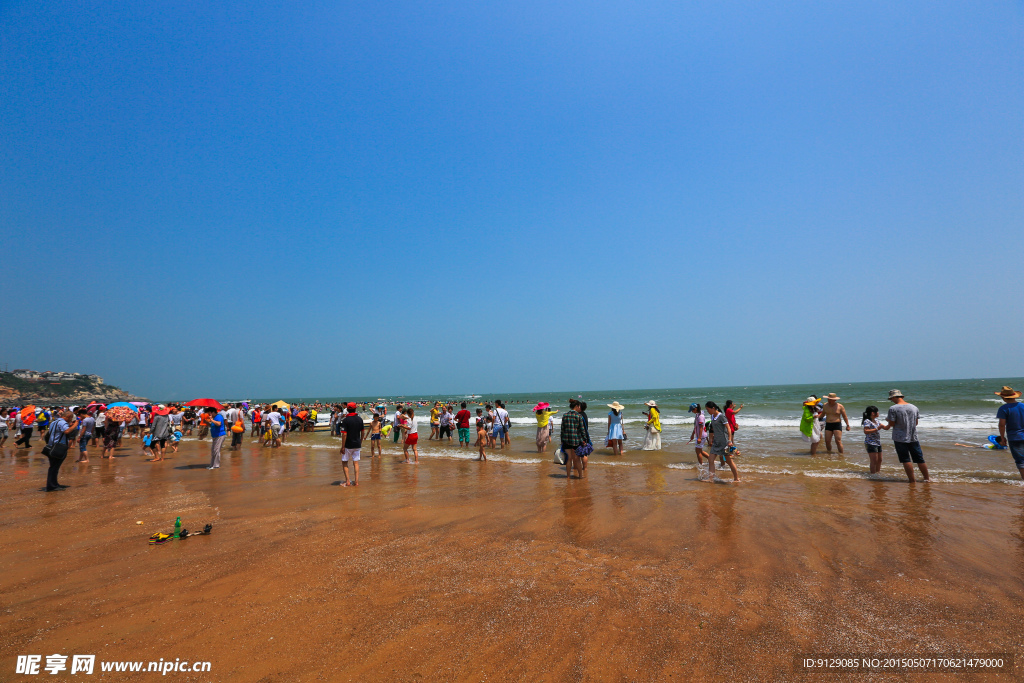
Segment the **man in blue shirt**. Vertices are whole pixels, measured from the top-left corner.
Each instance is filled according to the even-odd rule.
[[[209,470],[219,468],[220,464],[221,450],[222,445],[225,439],[226,432],[225,425],[225,417],[212,407],[206,407],[205,412],[211,416],[210,429],[210,435],[212,439],[211,446],[211,458]]]
[[[1004,403],[998,410],[997,415],[999,430],[999,441],[1001,445],[1008,447],[1023,480],[1024,478],[1024,404],[1018,403],[1017,399],[1021,397],[1022,392],[1014,391],[1011,387],[1005,386],[996,395],[1003,399]]]

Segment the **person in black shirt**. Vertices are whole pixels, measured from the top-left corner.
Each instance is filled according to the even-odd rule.
[[[361,444],[364,434],[364,422],[360,416],[356,414],[357,407],[355,403],[349,403],[347,407],[347,414],[341,421],[341,428],[345,435],[344,445],[342,449],[342,462],[345,475],[345,481],[342,486],[358,486],[360,452]],[[354,478],[350,480],[349,476],[348,463],[351,458],[353,464]]]

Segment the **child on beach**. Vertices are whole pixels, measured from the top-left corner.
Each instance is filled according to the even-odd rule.
[[[477,408],[475,421],[477,437],[477,441],[473,444],[476,448],[486,441],[486,433],[483,415],[483,411],[481,408]]]
[[[415,415],[414,409],[410,408],[407,411],[408,416],[403,428],[406,432],[406,436],[404,442],[404,452],[405,458],[404,463],[413,463],[418,464],[418,451],[417,447],[418,437],[418,424]],[[411,446],[413,450],[414,460],[410,461],[408,451]]]
[[[487,437],[489,421],[489,418],[483,418],[483,420],[478,423],[478,444],[479,448],[477,461],[486,461],[487,459],[485,451],[485,446],[488,442]]]
[[[152,445],[152,437],[148,428],[143,431],[143,451],[144,455],[148,456],[152,456],[155,462],[155,454],[151,447]]]
[[[370,434],[371,458],[374,457],[374,450],[376,447],[377,455],[382,457],[381,425],[381,419],[379,414],[375,412],[370,425]]]
[[[865,437],[864,442],[868,454],[870,474],[876,474],[880,472],[882,460],[882,447],[880,439],[880,430],[890,428],[886,425],[882,425],[878,419],[879,409],[875,406],[868,406],[862,416],[862,424]]]
[[[182,438],[182,434],[180,430],[176,430],[171,434],[170,441],[170,446],[173,453],[178,453],[178,444]]]

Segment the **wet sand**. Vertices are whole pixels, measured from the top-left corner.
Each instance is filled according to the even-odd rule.
[[[270,451],[245,444],[241,455],[225,452],[221,470],[206,471],[206,444],[188,442],[165,463],[145,463],[137,441],[127,441],[116,459],[63,466],[64,492],[42,493],[46,464],[37,446],[30,452],[4,447],[0,456],[0,680],[12,680],[17,654],[96,654],[98,660],[208,660],[213,666],[208,674],[168,673],[169,679],[228,681],[386,680],[801,680],[810,676],[793,669],[794,654],[891,653],[918,655],[1017,652],[1024,635],[1021,600],[1024,590],[1024,499],[1020,488],[1001,485],[915,484],[752,474],[740,485],[699,483],[694,470],[647,466],[592,465],[585,480],[565,481],[564,470],[548,463],[480,462],[433,457],[427,441],[419,466],[401,464],[391,443],[382,461],[364,457],[359,488],[340,488],[341,463],[336,451],[297,444]],[[212,535],[149,546],[149,533],[171,530],[177,514],[192,531],[212,521]],[[1020,663],[1013,673],[926,674],[928,680],[1020,680]],[[923,674],[814,674],[818,680],[894,680]],[[96,673],[106,680],[152,680],[154,673]],[[515,450],[529,456],[525,438]]]

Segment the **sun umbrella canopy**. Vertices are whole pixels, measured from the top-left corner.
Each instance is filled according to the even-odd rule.
[[[28,405],[21,409],[21,418],[23,424],[30,424],[35,421],[36,413],[35,414],[36,407],[33,405]]]
[[[291,406],[288,404],[281,400],[277,402],[272,404],[272,407],[277,408],[288,408]]]
[[[212,407],[222,411],[225,407],[215,400],[208,398],[198,398],[200,399],[195,399],[185,404],[186,406],[201,407]]]
[[[119,407],[123,407],[128,409],[136,413],[138,412],[138,408],[131,403],[125,402],[116,402],[108,405],[108,409]]]
[[[107,406],[105,404],[97,402],[91,402],[86,408],[87,411],[92,412],[98,410],[106,410]]]
[[[147,405],[151,405],[147,402],[143,401],[132,401],[131,404],[138,407],[146,406]]]
[[[106,413],[106,418],[108,422],[123,422],[131,420],[137,413],[131,405],[118,405],[116,406],[109,407]]]

